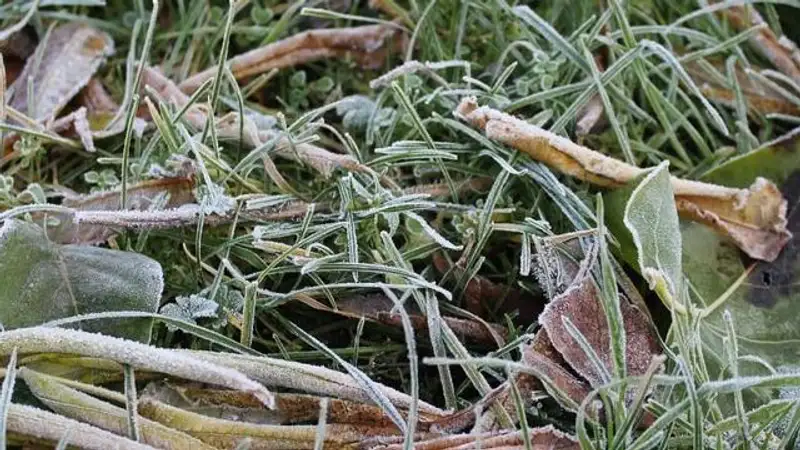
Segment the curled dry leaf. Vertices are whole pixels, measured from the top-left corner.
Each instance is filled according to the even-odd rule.
[[[725,18],[735,28],[740,31],[744,31],[753,26],[759,26],[759,32],[750,38],[750,43],[779,70],[796,82],[800,82],[800,67],[794,59],[790,50],[780,43],[785,41],[777,37],[775,33],[771,30],[756,9],[750,5],[736,5],[719,10],[718,14]]]
[[[6,331],[0,334],[0,354],[9,355],[15,348],[20,354],[41,353],[63,353],[108,359],[137,368],[239,390],[250,392],[264,404],[269,407],[274,407],[274,397],[265,387],[235,370],[198,359],[186,353],[162,349],[132,341],[108,336],[67,329],[40,327],[34,327]]]
[[[306,31],[234,57],[228,61],[228,66],[237,80],[269,71],[298,65],[325,58],[352,58],[360,65],[366,68],[378,68],[392,51],[401,51],[406,45],[406,35],[395,27],[384,25],[370,25],[357,27]],[[190,93],[197,89],[201,84],[216,75],[217,67],[212,67],[189,78],[180,84],[181,91]]]
[[[114,53],[114,43],[109,35],[86,24],[70,23],[55,28],[47,39],[39,43],[41,58],[37,66],[37,57],[29,58],[21,75],[10,88],[12,92],[8,101],[10,106],[19,111],[26,112],[28,116],[39,122],[44,122],[55,117],[58,113],[86,84],[106,58]],[[33,98],[28,98],[27,81],[29,77],[33,79],[34,93]],[[28,110],[29,102],[32,109]]]
[[[322,367],[274,358],[198,351],[194,351],[186,353],[202,360],[232,368],[268,386],[286,388],[303,392],[365,402],[371,402],[370,398],[359,383],[350,375]],[[397,408],[408,409],[412,401],[411,397],[390,387],[373,383]],[[418,412],[433,417],[444,417],[445,413],[438,408],[423,401],[418,401]]]
[[[770,261],[774,260],[791,237],[791,233],[786,229],[786,202],[775,185],[767,180],[759,178],[749,189],[738,189],[672,177],[671,181],[679,213],[688,218],[710,225],[717,231],[729,237],[746,253],[753,258]],[[603,187],[618,187],[646,173],[646,169],[636,167],[576,144],[566,138],[559,136],[492,108],[478,106],[475,98],[464,98],[456,111],[458,117],[485,132],[486,136],[510,146],[553,168],[571,176]]]
[[[320,413],[320,402],[323,397],[313,395],[284,393],[275,393],[276,407],[273,411],[265,410],[262,404],[250,394],[238,391],[212,389],[187,385],[168,384],[161,382],[151,382],[142,393],[142,397],[148,397],[188,411],[234,420],[235,418],[252,423],[275,424],[297,424],[317,421]],[[336,399],[328,399],[327,424],[356,424],[383,427],[394,427],[393,423],[379,407],[350,400]],[[426,429],[425,423],[437,417],[423,413],[419,415],[420,423],[417,429]]]
[[[297,425],[293,426],[256,424],[213,418],[179,409],[151,399],[145,398],[139,402],[139,412],[142,416],[191,435],[216,448],[235,448],[245,436],[251,441],[252,447],[266,450],[293,449],[314,449],[317,433],[317,425]],[[324,427],[324,436],[323,440],[325,448],[343,448],[350,447],[366,437],[395,435],[400,432],[394,427],[375,427],[367,425],[329,424]]]
[[[109,448],[115,448],[121,450],[155,450],[155,448],[114,434],[96,427],[56,414],[36,408],[13,403],[9,405],[6,425],[9,433],[37,439],[47,440],[54,443],[59,441],[66,435],[70,435],[69,444],[76,447],[93,450],[105,450]]]
[[[583,350],[568,331],[563,318],[569,319],[595,352],[608,373],[613,373],[610,344],[610,333],[605,313],[592,277],[588,276],[576,283],[564,293],[556,297],[545,309],[539,319],[554,347],[571,367],[595,387],[604,384],[604,377],[592,364]],[[624,298],[619,298],[626,336],[626,360],[627,373],[632,376],[644,375],[648,368],[653,357],[660,353],[659,345],[647,317]]]
[[[521,432],[505,430],[497,432],[461,434],[434,438],[414,443],[414,449],[419,450],[457,450],[478,449],[514,449],[525,448],[525,441]],[[529,437],[532,450],[580,450],[580,445],[575,438],[558,430],[550,425],[529,430]],[[359,448],[366,449],[400,450],[404,448],[402,442],[393,442],[389,439],[376,439],[363,442]]]

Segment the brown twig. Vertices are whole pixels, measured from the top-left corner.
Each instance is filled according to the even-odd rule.
[[[748,189],[739,189],[677,178],[673,176],[671,180],[678,212],[685,217],[707,224],[719,232],[731,238],[740,248],[752,258],[773,261],[791,237],[791,233],[786,229],[786,213],[787,203],[776,186],[770,181],[760,178]],[[582,180],[604,187],[619,187],[644,174],[646,170],[604,155],[588,148],[578,145],[567,139],[491,108],[478,106],[475,98],[465,98],[454,112],[459,118],[484,131],[486,136],[523,152],[556,170]]]
[[[269,71],[276,68],[285,68],[325,58],[352,58],[360,65],[366,68],[375,68],[381,65],[389,52],[403,49],[405,45],[405,36],[403,32],[394,27],[383,25],[371,25],[356,27],[306,31],[287,38],[250,51],[232,58],[228,63],[230,69],[237,80]],[[197,89],[201,84],[215,75],[218,68],[212,67],[189,78],[180,84],[180,90],[190,93]]]

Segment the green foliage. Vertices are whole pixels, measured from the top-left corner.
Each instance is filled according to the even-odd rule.
[[[75,315],[117,310],[155,312],[158,306],[163,286],[161,267],[156,261],[136,253],[76,245],[59,245],[49,242],[43,230],[35,225],[15,220],[7,220],[0,231],[0,270],[3,288],[0,294],[0,321],[5,329],[34,326],[53,320]],[[145,341],[150,339],[151,321],[146,319],[125,323],[106,321],[85,325],[84,329]]]

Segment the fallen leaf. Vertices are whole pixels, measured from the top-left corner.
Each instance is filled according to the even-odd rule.
[[[61,221],[57,226],[48,229],[48,236],[56,242],[63,243],[72,243],[95,244],[104,242],[119,232],[119,228],[112,225],[95,224],[81,219],[81,212],[98,211],[113,211],[118,209],[121,202],[120,189],[81,196],[66,196],[61,205],[71,208],[76,212],[72,214],[57,214]],[[178,176],[144,181],[128,187],[127,203],[130,211],[148,211],[152,213],[193,203],[195,199],[193,191],[195,184],[192,169],[187,169],[187,172]]]
[[[202,360],[236,369],[265,385],[295,390],[302,392],[364,402],[372,401],[361,385],[350,375],[322,367],[274,358],[196,351],[187,352],[187,354]],[[375,383],[374,384],[398,409],[409,409],[412,400],[409,396],[389,387]],[[423,401],[418,401],[418,410],[420,414],[426,414],[432,417],[444,417],[445,413],[438,408]]]
[[[392,300],[382,294],[369,294],[347,296],[336,301],[336,308],[329,307],[311,297],[297,298],[303,303],[315,309],[357,319],[364,318],[373,322],[396,327],[402,327],[402,321],[399,313],[394,311],[395,306]],[[498,345],[498,339],[504,343],[508,331],[499,325],[484,323],[453,317],[443,316],[442,320],[447,323],[456,335],[461,339],[494,346]],[[409,309],[408,313],[411,324],[415,330],[427,332],[428,326],[427,317],[412,306],[408,305]]]
[[[525,441],[520,431],[503,430],[498,432],[475,433],[452,435],[414,442],[414,450],[463,450],[480,448],[481,449],[514,449],[525,448]],[[580,445],[575,438],[549,425],[544,427],[531,428],[529,432],[529,438],[532,450],[580,450]],[[361,443],[361,449],[401,450],[404,448],[402,442],[390,443],[386,440],[374,439]]]
[[[217,448],[235,448],[246,437],[250,440],[252,447],[266,450],[291,449],[313,449],[317,434],[317,425],[296,425],[292,426],[256,424],[213,418],[182,410],[144,397],[139,404],[139,412],[142,416],[189,434]],[[400,433],[395,427],[375,427],[367,425],[329,424],[324,427],[323,441],[326,448],[345,448],[371,436],[386,436]]]
[[[23,22],[23,26],[16,30],[4,30],[0,31],[0,53],[5,57],[12,55],[20,59],[25,59],[35,52],[37,41],[35,31],[30,27],[25,27]]]
[[[683,241],[683,262],[685,273],[704,305],[708,306],[723,295],[745,274],[745,280],[729,294],[722,304],[708,314],[704,322],[708,325],[703,331],[704,347],[711,357],[722,361],[724,353],[722,338],[725,334],[722,312],[728,310],[735,325],[741,353],[755,355],[777,368],[785,367],[795,370],[800,354],[797,344],[800,340],[800,316],[797,312],[796,303],[800,278],[800,244],[795,237],[788,243],[777,259],[771,262],[758,261],[751,265],[741,259],[731,244],[694,224],[686,224],[681,230]],[[790,200],[789,223],[788,227],[796,236],[800,231],[800,170],[796,170],[783,183],[784,195]],[[748,370],[762,370],[751,366]]]
[[[704,223],[734,240],[741,249],[751,257],[769,261],[774,260],[792,235],[786,230],[786,202],[774,184],[764,179],[756,179],[749,189],[732,188],[671,177],[670,182],[676,198],[676,204],[680,213],[687,218]],[[619,187],[646,173],[647,169],[639,168],[606,156],[509,115],[487,107],[478,107],[475,98],[464,98],[455,112],[458,117],[485,132],[486,136],[510,146],[553,168],[571,176],[605,187]]]
[[[564,323],[564,318],[569,319],[595,352],[608,373],[613,373],[610,334],[606,317],[597,289],[591,277],[587,277],[551,301],[539,319],[553,345],[570,367],[587,380],[593,386],[600,386],[606,382],[603,375],[594,367],[582,348],[569,332]],[[648,368],[653,357],[660,353],[660,347],[646,316],[625,299],[619,299],[625,329],[626,359],[627,374],[634,376],[644,375]]]
[[[486,317],[487,309],[497,317],[501,317],[505,313],[516,313],[520,321],[528,322],[538,316],[545,306],[542,299],[534,297],[513,286],[503,286],[495,283],[483,276],[476,274],[471,277],[464,288],[465,308],[470,312],[481,317]],[[437,271],[443,274],[453,270],[456,280],[464,275],[464,270],[460,261],[452,266],[440,252],[433,253],[433,264]]]
[[[242,143],[252,149],[257,148],[271,141],[275,141],[275,153],[284,158],[301,162],[307,164],[326,177],[330,177],[335,169],[339,168],[356,172],[373,173],[373,171],[359,162],[350,155],[337,154],[311,144],[303,143],[295,144],[276,130],[259,127],[255,121],[246,116],[241,121],[238,113],[231,113],[216,121],[217,135],[221,138],[237,140],[243,139]],[[173,104],[179,108],[185,107],[189,102],[189,97],[180,90],[175,84],[156,69],[149,67],[143,71],[143,86],[149,86],[162,99]],[[207,110],[205,105],[192,104],[185,113],[186,120],[197,130],[202,130],[207,119]],[[240,124],[242,129],[240,134]]]
[[[8,100],[10,106],[19,111],[25,113],[37,122],[45,122],[56,117],[61,110],[86,84],[106,58],[114,53],[114,43],[109,35],[86,24],[71,23],[55,27],[47,40],[40,42],[41,60],[37,68],[36,57],[29,58],[21,75],[9,89],[12,91]],[[33,79],[34,95],[33,99],[28,98],[27,81],[29,77]],[[27,109],[30,101],[32,110]]]
[[[155,261],[140,254],[100,248],[72,245],[60,245],[50,242],[41,227],[17,220],[7,220],[0,230],[0,271],[3,288],[0,292],[0,321],[5,329],[10,329],[38,325],[45,322],[80,314],[121,310],[155,312],[159,304],[163,283],[161,266]],[[115,321],[101,321],[83,325],[88,330],[102,331],[149,342],[152,320],[137,320],[122,324]]]
[[[378,68],[390,53],[402,51],[406,44],[406,35],[395,27],[384,25],[368,25],[359,27],[316,30],[309,30],[231,58],[227,63],[236,80],[270,71],[275,70],[326,58],[352,58],[361,66],[367,68]],[[180,84],[180,89],[184,92],[192,93],[205,81],[215,76],[218,67],[212,67],[189,78]]]
[[[750,76],[737,65],[734,73],[738,86],[746,100],[749,113],[756,112],[763,114],[769,114],[774,113],[792,115],[800,115],[800,107],[769,86]],[[718,102],[731,108],[735,108],[736,94],[730,87],[720,82],[717,77],[712,76],[704,67],[693,60],[685,64],[686,71],[699,87],[702,94],[712,101]],[[726,72],[725,63],[712,60],[706,61],[722,73]],[[749,69],[758,73],[757,68]]]

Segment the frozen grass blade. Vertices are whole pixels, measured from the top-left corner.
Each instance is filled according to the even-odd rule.
[[[8,365],[5,371],[5,376],[2,385],[2,391],[0,391],[0,449],[5,450],[7,446],[7,426],[8,416],[17,375],[17,350],[15,347],[10,356]]]
[[[262,386],[236,371],[204,362],[187,355],[118,338],[68,329],[37,327],[12,330],[0,334],[0,354],[9,355],[17,348],[21,353],[66,353],[98,358],[105,358],[145,370],[164,373],[183,378],[250,392],[267,407],[274,408],[274,399],[271,393]]]

